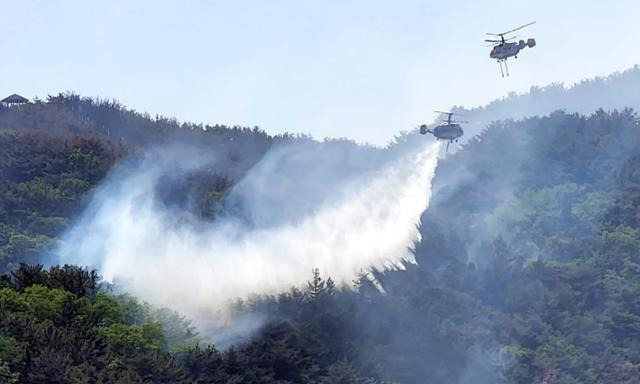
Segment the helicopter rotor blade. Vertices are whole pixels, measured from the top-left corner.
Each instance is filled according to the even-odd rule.
[[[503,35],[511,33],[526,27],[532,25],[536,23],[535,21],[521,26],[517,28],[511,30],[503,33],[500,35]]]

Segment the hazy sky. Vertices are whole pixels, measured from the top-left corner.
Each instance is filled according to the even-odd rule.
[[[29,98],[66,91],[117,99],[133,109],[195,122],[258,125],[270,132],[308,132],[318,138],[339,136],[383,144],[396,133],[434,118],[433,109],[449,109],[452,105],[477,106],[513,91],[522,92],[533,86],[563,81],[567,86],[583,78],[610,73],[640,63],[640,0],[472,1],[241,1],[118,1],[4,0],[0,9],[1,94],[19,93]],[[521,53],[518,59],[510,62],[511,78],[501,79],[498,64],[488,58],[484,32],[502,32],[534,20],[538,23],[518,33],[521,38],[535,37],[539,46]]]

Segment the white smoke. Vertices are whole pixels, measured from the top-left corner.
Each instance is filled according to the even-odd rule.
[[[417,226],[430,198],[431,181],[437,161],[438,144],[414,148],[405,153],[389,151],[377,157],[355,152],[328,153],[330,146],[314,145],[316,153],[312,154],[298,145],[281,144],[266,154],[237,185],[227,199],[242,210],[246,220],[227,213],[208,225],[193,225],[180,214],[158,203],[157,190],[165,177],[215,163],[210,155],[197,155],[194,149],[166,149],[147,158],[135,167],[114,172],[92,198],[85,214],[63,240],[59,251],[60,261],[96,267],[107,280],[115,280],[130,292],[153,304],[178,310],[192,318],[201,326],[223,313],[231,301],[250,297],[255,294],[276,294],[309,281],[311,268],[319,268],[323,276],[331,276],[338,285],[350,284],[362,269],[375,268],[379,270],[401,267],[403,262],[413,262],[411,247],[420,237]],[[304,156],[327,160],[310,167]],[[378,161],[382,157],[392,158],[386,161]]]

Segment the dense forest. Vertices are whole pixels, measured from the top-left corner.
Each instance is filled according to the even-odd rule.
[[[195,140],[225,153],[228,165],[185,183],[185,193],[202,197],[195,208],[200,216],[215,221],[212,204],[278,140],[309,140],[303,137],[271,137],[258,129],[200,126],[142,115],[111,101],[97,101],[66,93],[27,105],[0,109],[0,269],[4,274],[0,280],[0,382],[19,383],[58,382],[355,383],[640,383],[640,126],[638,116],[630,109],[608,112],[599,109],[585,115],[557,111],[543,117],[495,122],[437,165],[430,208],[422,215],[422,240],[415,247],[416,262],[403,270],[375,274],[387,293],[381,294],[364,275],[343,289],[309,266],[309,284],[277,296],[264,296],[242,304],[240,310],[265,312],[268,323],[248,340],[223,350],[202,341],[187,319],[169,310],[154,308],[127,295],[114,293],[100,283],[99,272],[69,265],[44,268],[38,262],[82,208],[92,190],[120,161],[134,161],[141,148],[171,140]]]

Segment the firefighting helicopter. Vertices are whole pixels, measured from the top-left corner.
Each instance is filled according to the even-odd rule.
[[[518,43],[509,41],[517,38],[517,36],[504,38],[507,35],[530,25],[535,24],[535,21],[502,33],[487,33],[487,35],[499,37],[501,39],[486,39],[485,42],[492,43],[488,46],[494,46],[490,53],[490,58],[497,60],[500,66],[502,77],[506,77],[503,71],[502,65],[503,61],[506,72],[506,76],[509,76],[509,72],[507,64],[507,60],[509,57],[513,57],[517,58],[518,53],[525,47],[533,48],[536,44],[535,39],[529,38],[526,42],[520,39]]]
[[[433,128],[428,128],[426,124],[422,124],[419,129],[420,133],[424,135],[430,133],[440,140],[448,140],[446,150],[448,151],[449,146],[453,141],[457,142],[460,137],[465,133],[459,124],[460,123],[469,123],[466,121],[452,120],[452,116],[456,113],[449,112],[433,111],[442,115],[447,115],[446,120],[441,124]]]

